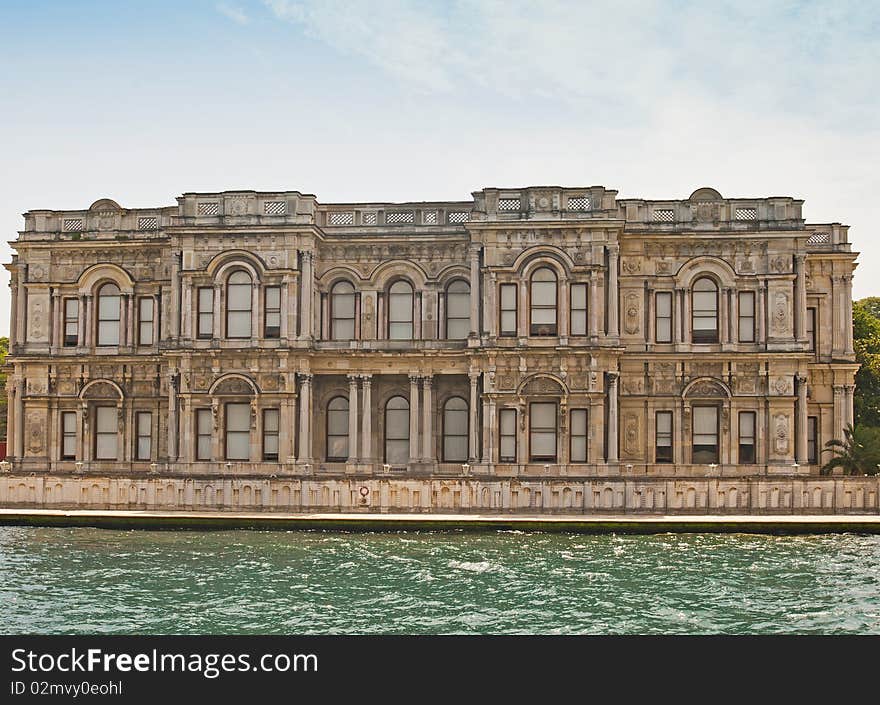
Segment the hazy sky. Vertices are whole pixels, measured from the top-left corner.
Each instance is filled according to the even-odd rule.
[[[703,184],[735,197],[787,195],[803,198],[808,222],[847,222],[860,257],[854,291],[856,298],[880,293],[880,255],[871,243],[880,185],[880,96],[880,2],[576,2],[348,0],[108,1],[0,0],[0,224],[7,240],[15,239],[23,211],[35,208],[84,208],[102,196],[128,207],[170,205],[182,191],[242,188],[314,192],[321,201],[466,199],[478,187],[544,184],[583,186],[599,184],[620,190],[620,197],[684,198]],[[9,330],[8,276],[4,269],[0,290],[0,334]],[[4,243],[3,262],[12,255]]]

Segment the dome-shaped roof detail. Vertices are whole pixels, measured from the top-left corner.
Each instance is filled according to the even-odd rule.
[[[89,208],[90,211],[122,210],[121,206],[113,200],[108,198],[103,198],[94,202]]]
[[[723,196],[716,190],[710,187],[701,187],[694,191],[689,198],[690,201],[709,201],[722,200]]]

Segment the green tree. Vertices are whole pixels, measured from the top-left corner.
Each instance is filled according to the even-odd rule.
[[[854,428],[848,423],[844,429],[844,440],[835,439],[828,441],[825,445],[823,452],[831,454],[830,458],[821,468],[820,473],[827,476],[836,468],[841,468],[844,475],[877,474],[880,463],[880,428],[875,428],[864,426]]]
[[[855,377],[854,412],[855,427],[864,426],[880,427],[880,297],[870,297],[853,303],[853,335],[856,360],[861,366]]]

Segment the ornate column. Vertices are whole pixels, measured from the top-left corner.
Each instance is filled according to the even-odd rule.
[[[479,305],[481,294],[479,256],[481,247],[472,244],[469,248],[470,266],[470,327],[471,325],[470,337],[477,338],[480,336],[479,313]]]
[[[215,283],[213,289],[212,327],[212,337],[219,340],[222,336],[222,318],[221,314],[222,298],[222,288],[219,283]]]
[[[313,253],[306,251],[302,251],[302,277],[300,294],[301,298],[301,338],[306,339],[311,339],[313,335],[313,323],[312,304],[314,291],[313,278]]]
[[[311,429],[311,388],[313,375],[309,373],[299,373],[300,383],[299,408],[299,452],[297,460],[301,463],[306,463],[311,462],[311,450],[312,446]]]
[[[833,420],[832,439],[843,440],[843,429],[846,422],[846,415],[844,411],[845,399],[845,390],[843,385],[833,384]]]
[[[807,416],[807,376],[799,374],[795,376],[797,388],[796,415],[797,430],[796,447],[796,460],[799,464],[804,465],[808,464],[807,432],[808,421]]]
[[[854,355],[854,347],[852,317],[852,274],[842,276],[844,284],[843,307],[844,339],[844,354],[849,355]]]
[[[82,317],[83,325],[81,329],[80,337],[85,347],[90,348],[94,346],[93,338],[94,332],[92,304],[93,297],[87,294],[82,297],[83,301],[82,310]]]
[[[349,424],[348,428],[349,440],[349,446],[348,463],[356,463],[358,458],[358,375],[348,375],[349,387]]]
[[[802,253],[796,253],[794,257],[796,277],[795,282],[795,294],[794,298],[795,314],[794,318],[795,326],[795,337],[797,341],[802,341],[806,340],[806,317],[807,313],[806,298],[806,264],[805,266],[806,255]]]
[[[282,313],[280,323],[280,339],[287,339],[289,334],[289,294],[288,290],[289,282],[289,278],[286,274],[282,279],[282,283],[280,289],[280,304]]]
[[[673,343],[684,343],[684,337],[683,332],[684,328],[683,320],[684,314],[682,289],[677,287],[673,293]]]
[[[21,345],[26,344],[26,318],[27,292],[26,288],[27,266],[19,263],[18,268],[16,306],[16,342]]]
[[[478,436],[478,423],[477,406],[479,402],[478,393],[479,371],[471,371],[469,375],[470,387],[469,420],[469,463],[473,464],[479,459]]]
[[[725,288],[719,290],[720,305],[719,327],[719,343],[724,344],[729,342],[729,326],[730,322],[729,297],[729,289]]]
[[[528,337],[530,333],[528,303],[527,287],[528,285],[526,281],[520,281],[519,284],[518,319],[518,337],[523,338]]]
[[[853,406],[854,400],[854,385],[844,385],[844,402],[843,415],[845,423],[852,425],[854,422],[854,410]]]
[[[168,456],[169,462],[175,462],[178,457],[178,436],[179,432],[178,415],[178,374],[176,368],[170,368],[168,375]]]
[[[756,293],[757,323],[757,343],[762,344],[766,341],[766,333],[765,320],[766,316],[765,311],[765,287],[763,281],[759,281],[758,289]]]
[[[182,254],[180,251],[174,251],[172,255],[171,280],[171,294],[170,309],[169,313],[172,321],[171,332],[172,338],[176,339],[180,337],[181,329],[181,317],[180,313],[181,303],[181,293],[179,275],[181,266]]]
[[[564,276],[559,279],[558,323],[558,333],[559,337],[564,338],[568,337],[569,333],[570,312],[571,306],[569,280]]]
[[[432,386],[433,380],[431,376],[426,376],[422,378],[423,396],[423,458],[425,462],[430,463],[434,462],[434,441],[432,424],[434,411],[432,400]]]
[[[612,244],[608,246],[608,271],[609,275],[607,283],[608,289],[608,335],[612,337],[619,337],[619,305],[618,274],[619,244]]]
[[[410,377],[410,404],[409,429],[410,463],[417,463],[419,459],[419,395],[418,386],[420,378],[414,375]]]
[[[608,372],[608,407],[607,460],[609,464],[618,462],[618,387],[619,373],[615,372]]]
[[[485,293],[485,308],[487,315],[488,325],[486,326],[490,337],[498,337],[498,320],[499,314],[496,302],[498,287],[496,273],[489,271],[489,281],[487,289]],[[483,304],[482,297],[479,304]]]
[[[61,337],[61,322],[63,315],[62,306],[63,308],[63,301],[60,296],[59,289],[54,287],[51,295],[52,307],[50,349],[57,349],[63,346],[63,341]]]
[[[7,397],[7,451],[9,456],[15,456],[14,449],[14,440],[16,437],[16,427],[19,421],[17,405],[16,404],[16,389],[17,383],[14,377],[10,375],[7,379],[6,385]]]
[[[120,306],[120,322],[119,347],[125,347],[131,345],[131,340],[129,337],[129,303],[130,295],[123,292],[119,296]]]
[[[372,439],[371,398],[371,375],[362,375],[363,397],[362,432],[362,445],[361,458],[363,462],[369,463],[373,461],[371,443]]]
[[[14,346],[19,342],[17,336],[17,294],[18,288],[17,283],[18,273],[14,267],[10,274],[9,284],[11,301],[10,314],[9,345],[9,351],[14,350]]]
[[[251,322],[251,339],[260,339],[264,338],[264,331],[261,325],[262,318],[261,314],[260,297],[260,282],[255,279],[252,282]]]
[[[589,314],[590,319],[589,326],[590,337],[594,340],[598,338],[599,324],[599,320],[598,316],[600,307],[598,298],[598,272],[593,268],[590,272],[590,296],[588,304]]]
[[[682,342],[688,343],[692,342],[691,328],[692,324],[691,307],[691,299],[689,290],[682,290]]]
[[[654,314],[655,298],[654,290],[650,289],[646,284],[644,291],[646,318],[646,330],[645,334],[647,343],[652,344],[655,342],[655,318]]]

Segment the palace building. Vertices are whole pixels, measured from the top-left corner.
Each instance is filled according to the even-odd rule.
[[[14,472],[122,476],[169,472],[184,476],[586,477],[616,475],[686,477],[819,474],[821,447],[853,420],[854,363],[851,282],[856,260],[845,224],[806,224],[801,201],[791,197],[729,198],[703,187],[684,199],[619,199],[615,190],[593,187],[484,188],[464,202],[324,203],[298,191],[185,193],[171,206],[131,210],[104,198],[84,210],[30,210],[13,248],[11,337],[8,364],[8,454]]]

